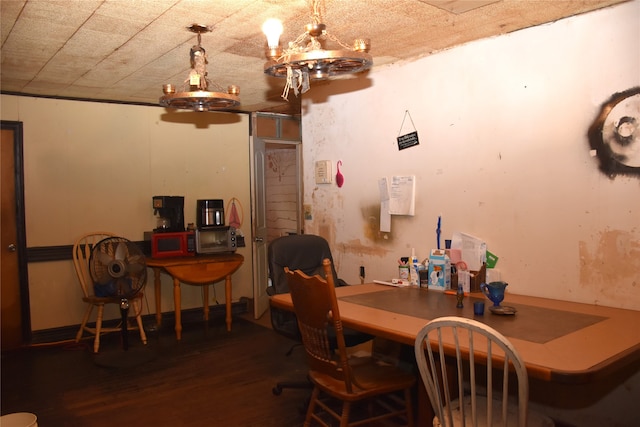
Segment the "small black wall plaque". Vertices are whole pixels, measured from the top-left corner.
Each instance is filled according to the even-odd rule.
[[[397,137],[398,147],[399,151],[419,144],[418,135],[416,131],[403,135]]]

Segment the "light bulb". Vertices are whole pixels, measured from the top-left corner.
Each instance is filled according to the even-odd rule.
[[[272,18],[264,22],[262,26],[262,31],[266,36],[268,45],[270,49],[276,49],[279,45],[279,38],[283,31],[282,21]]]

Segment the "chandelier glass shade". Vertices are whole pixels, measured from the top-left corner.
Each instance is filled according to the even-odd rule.
[[[188,77],[184,82],[179,92],[173,84],[163,84],[163,95],[159,101],[160,105],[170,108],[191,110],[196,111],[228,110],[240,105],[239,94],[240,90],[238,86],[232,85],[228,86],[227,91],[207,78],[206,64],[208,63],[205,49],[201,47],[201,33],[212,31],[210,27],[198,24],[194,24],[186,29],[197,34],[197,44],[192,47],[190,51],[191,70]],[[214,91],[208,90],[214,86]]]
[[[282,94],[283,99],[287,99],[289,90],[293,89],[296,96],[308,90],[310,81],[317,80],[325,80],[347,74],[357,73],[370,69],[373,64],[372,58],[369,53],[370,43],[368,39],[356,39],[352,46],[346,45],[326,30],[326,25],[321,22],[320,8],[317,0],[312,0],[312,23],[305,26],[305,32],[294,41],[289,43],[288,48],[284,49],[279,45],[279,38],[282,32],[282,24],[275,20],[268,20],[262,28],[267,37],[267,46],[266,55],[268,60],[264,67],[264,73],[274,77],[286,78],[286,84]],[[328,50],[323,47],[328,40],[338,45],[337,49]]]

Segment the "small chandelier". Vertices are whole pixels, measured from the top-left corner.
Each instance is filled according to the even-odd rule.
[[[282,24],[279,20],[273,19],[268,20],[261,26],[267,38],[268,47],[266,51],[266,55],[269,61],[264,65],[264,73],[274,77],[286,78],[286,84],[281,97],[287,100],[289,91],[293,89],[296,96],[308,90],[310,80],[326,80],[332,77],[365,71],[373,65],[372,57],[368,53],[370,45],[369,39],[356,39],[351,47],[345,44],[335,37],[327,32],[326,27],[321,21],[320,7],[317,0],[312,0],[312,23],[306,25],[305,32],[294,41],[289,43],[289,47],[283,50],[279,42],[279,38],[283,31]],[[327,39],[336,43],[341,47],[336,50],[324,50],[323,44]]]
[[[197,45],[193,46],[190,51],[191,70],[187,79],[183,84],[183,90],[178,92],[173,84],[163,84],[163,96],[159,99],[160,105],[171,108],[199,111],[224,110],[240,105],[239,94],[240,90],[238,86],[230,85],[224,94],[223,88],[208,79],[206,68],[207,61],[205,49],[201,47],[201,33],[212,31],[210,27],[198,24],[194,24],[186,29],[197,34]],[[215,86],[216,91],[209,91],[209,85]]]

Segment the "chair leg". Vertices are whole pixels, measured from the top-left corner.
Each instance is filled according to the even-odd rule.
[[[147,338],[144,329],[141,314],[142,310],[141,309],[141,302],[139,299],[135,301],[134,305],[134,309],[137,314],[136,315],[136,319],[141,339],[144,345],[148,344],[147,343]]]
[[[412,397],[411,389],[405,389],[404,392],[406,409],[407,413],[407,426],[409,427],[413,427],[414,423]]]
[[[75,342],[78,343],[82,337],[85,328],[93,309],[93,304],[88,304],[88,306],[83,317],[78,333],[76,335]]]
[[[99,304],[98,307],[96,322],[95,330],[94,349],[94,353],[98,353],[99,351],[100,340],[100,336],[102,325],[104,306],[103,304]]]
[[[305,419],[304,426],[305,427],[310,427],[317,400],[319,396],[320,390],[318,387],[314,387],[310,400]]]
[[[351,410],[351,402],[345,401],[344,400],[343,405],[342,412],[340,422],[340,427],[347,427],[349,423],[349,419]]]

